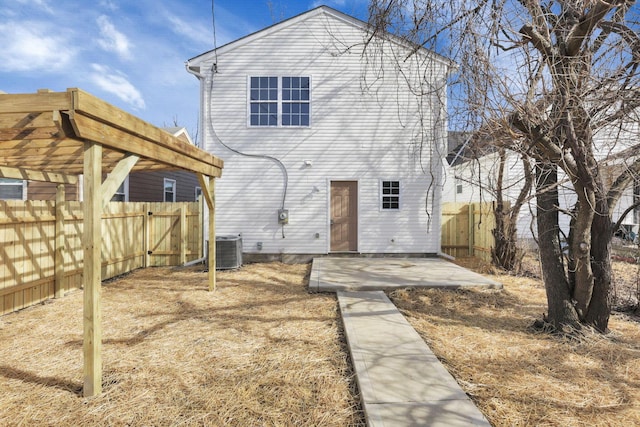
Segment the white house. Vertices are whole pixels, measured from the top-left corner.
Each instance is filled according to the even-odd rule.
[[[225,173],[216,183],[216,227],[219,235],[242,235],[245,256],[311,255],[344,252],[367,254],[437,254],[440,250],[440,217],[442,164],[446,143],[446,79],[454,65],[447,59],[421,48],[412,57],[408,54],[416,49],[387,34],[372,38],[366,23],[324,5],[193,58],[186,63],[187,70],[199,79],[201,86],[201,132],[204,148],[225,160]]]
[[[490,202],[496,200],[495,193],[499,163],[498,152],[487,142],[475,145],[469,140],[470,134],[465,135],[450,133],[449,139],[456,142],[456,148],[450,152],[447,158],[449,162],[445,167],[445,183],[443,189],[443,201],[467,203],[472,202]],[[603,164],[604,182],[609,186],[619,172],[637,159],[636,148],[640,132],[638,122],[629,121],[621,125],[603,127],[594,133],[594,145],[596,158]],[[503,173],[503,199],[512,202],[516,200],[524,184],[524,168],[520,155],[512,151],[507,151],[505,166]],[[560,171],[559,176],[559,197],[560,207],[559,224],[561,229],[566,235],[569,231],[571,218],[569,214],[577,199],[570,180]],[[518,238],[529,239],[537,234],[535,218],[536,214],[536,201],[533,188],[528,201],[521,209],[517,224]],[[640,197],[640,178],[636,182],[628,186],[613,211],[612,221],[617,221]],[[621,224],[626,231],[638,236],[640,220],[640,209],[636,208],[625,216]]]

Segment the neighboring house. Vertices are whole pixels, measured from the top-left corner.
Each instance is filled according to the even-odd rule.
[[[195,174],[182,171],[160,171],[158,172],[141,172],[131,173],[116,192],[112,200],[117,201],[146,202],[173,202],[196,201],[201,193],[201,187]],[[55,200],[56,190],[56,184],[52,183],[0,178],[0,199],[43,200]],[[78,185],[65,185],[65,199],[70,200],[80,200],[82,180],[79,180]],[[176,127],[177,128],[165,128],[166,131],[192,144],[193,142],[185,129]]]
[[[489,140],[478,143],[470,133],[449,132],[449,146],[456,146],[447,156],[446,177],[443,192],[443,201],[464,203],[475,202],[490,202],[496,200],[495,193],[498,170],[498,152]],[[625,129],[615,128],[604,128],[594,134],[594,145],[597,149],[596,156],[602,160],[605,185],[610,185],[626,162],[634,160],[636,155],[625,155],[630,150],[635,153],[631,147],[637,143],[635,125],[632,124]],[[506,155],[506,162],[504,170],[503,195],[504,200],[512,202],[516,200],[524,183],[524,168],[520,157],[517,153],[507,150]],[[559,226],[566,235],[570,227],[570,216],[566,214],[574,206],[576,199],[571,183],[560,174],[559,198],[561,210],[559,218]],[[537,234],[536,215],[536,200],[532,193],[527,204],[522,207],[518,220],[517,227],[519,238],[532,238]],[[614,211],[612,220],[617,221],[628,207],[640,200],[640,179],[633,184],[627,187]],[[638,235],[640,220],[640,209],[636,208],[623,219],[621,234],[631,233]]]
[[[446,149],[446,78],[454,66],[449,60],[424,49],[406,45],[388,35],[371,38],[370,48],[384,44],[384,50],[363,52],[365,43],[371,36],[366,23],[327,7],[322,6],[190,59],[186,69],[199,78],[201,85],[201,132],[206,149],[225,160],[225,173],[216,183],[216,228],[219,235],[242,235],[244,252],[256,258],[287,254],[323,254],[341,252],[369,254],[435,254],[440,252],[440,217],[442,162]],[[418,53],[409,60],[402,62],[416,48]],[[418,85],[424,96],[415,95]],[[421,123],[433,123],[427,130]]]

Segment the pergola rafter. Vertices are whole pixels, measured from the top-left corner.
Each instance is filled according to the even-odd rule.
[[[84,261],[83,283],[84,303],[84,396],[92,396],[102,393],[102,377],[101,343],[102,339],[100,290],[101,284],[101,218],[103,206],[108,202],[130,172],[165,170],[182,170],[197,173],[209,211],[209,290],[215,289],[215,231],[214,212],[215,206],[214,179],[221,176],[222,160],[114,106],[79,89],[68,89],[65,93],[41,90],[34,94],[0,94],[0,177],[58,183],[56,200],[64,200],[64,184],[76,184],[82,174],[84,197],[84,232],[83,239]],[[56,248],[56,277],[64,275],[58,262],[58,248]],[[60,296],[58,282],[55,296]],[[63,240],[56,234],[56,243]],[[103,174],[109,174],[103,183]]]

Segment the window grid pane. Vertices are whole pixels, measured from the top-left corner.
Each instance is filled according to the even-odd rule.
[[[282,81],[283,101],[282,126],[309,126],[309,106],[310,92],[309,77],[283,77]]]
[[[251,77],[250,82],[250,126],[277,126],[278,94],[278,77]]]

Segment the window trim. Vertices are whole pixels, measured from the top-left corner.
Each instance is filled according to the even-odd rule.
[[[248,75],[246,81],[246,122],[247,128],[255,129],[264,128],[291,128],[295,129],[304,128],[312,128],[312,106],[313,98],[312,94],[313,80],[311,75],[293,75],[289,74],[283,75],[268,75],[270,73],[265,73],[266,75]],[[260,77],[273,78],[277,78],[276,125],[251,125],[251,107],[252,103],[251,96],[251,78],[262,78]],[[283,79],[286,77],[309,78],[309,100],[288,101],[283,100]],[[283,104],[293,104],[296,103],[306,103],[308,106],[308,115],[309,121],[308,125],[283,125]],[[265,102],[273,102],[271,101],[262,101]]]
[[[6,178],[7,179],[12,181],[14,182],[0,182],[0,186],[14,186],[16,187],[21,186],[22,190],[22,194],[20,198],[16,198],[8,199],[1,197],[0,196],[0,200],[27,200],[27,181],[18,179]]]
[[[163,202],[176,202],[177,194],[177,187],[176,180],[174,179],[164,178],[163,181]],[[173,191],[173,200],[167,200],[166,195],[167,197],[167,193],[166,189],[167,183],[172,183]]]
[[[396,212],[401,210],[402,202],[402,196],[403,188],[401,180],[397,179],[381,179],[379,182],[379,210],[386,212]],[[397,183],[398,187],[398,194],[384,194],[384,189],[385,191],[384,184],[388,182],[391,183]],[[397,197],[397,208],[391,207],[384,207],[384,197]]]

